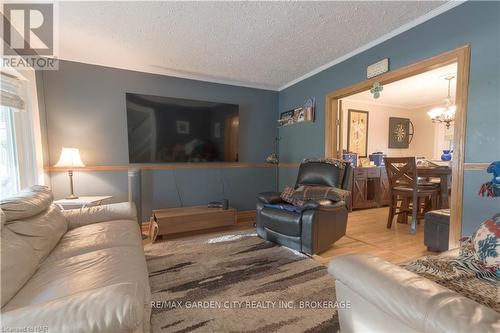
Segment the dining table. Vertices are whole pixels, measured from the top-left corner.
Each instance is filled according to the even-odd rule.
[[[424,178],[440,178],[440,194],[441,198],[440,203],[440,209],[449,209],[449,188],[451,181],[452,168],[448,166],[417,166],[417,176]]]
[[[440,204],[438,209],[449,209],[449,185],[451,184],[451,180],[452,168],[448,166],[425,166],[417,165],[417,177],[426,178],[439,178],[440,192]],[[404,220],[404,216],[401,214],[397,219],[398,223],[406,224],[408,222]]]

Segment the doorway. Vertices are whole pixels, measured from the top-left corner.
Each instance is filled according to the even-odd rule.
[[[456,108],[453,133],[451,141],[454,151],[452,163],[452,174],[451,199],[449,204],[451,211],[450,221],[449,248],[458,247],[461,234],[463,179],[466,116],[468,81],[470,57],[470,45],[462,47],[404,67],[330,93],[326,96],[325,123],[325,156],[341,158],[344,142],[342,127],[344,120],[341,103],[341,99],[369,90],[377,82],[383,86],[398,81],[450,65],[456,64],[456,89],[455,104]]]

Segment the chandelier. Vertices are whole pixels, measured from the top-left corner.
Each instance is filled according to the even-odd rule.
[[[455,120],[456,107],[453,103],[451,97],[451,82],[456,76],[450,75],[444,78],[448,81],[448,92],[447,96],[445,100],[445,107],[434,108],[427,112],[433,123],[444,123],[446,126],[446,128],[449,128],[451,123]]]

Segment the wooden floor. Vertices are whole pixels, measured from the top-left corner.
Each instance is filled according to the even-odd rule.
[[[388,212],[388,207],[354,211],[349,213],[347,231],[346,235],[324,252],[314,256],[313,258],[326,266],[334,257],[348,254],[361,253],[365,253],[380,257],[387,261],[394,263],[399,263],[413,258],[436,253],[427,251],[423,241],[423,223],[419,223],[416,235],[409,234],[409,225],[401,224],[397,223],[395,218],[391,229],[386,228]]]

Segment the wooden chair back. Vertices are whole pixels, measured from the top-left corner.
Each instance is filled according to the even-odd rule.
[[[417,191],[418,181],[417,172],[416,157],[397,157],[393,158],[385,157],[384,160],[390,187],[391,191],[397,187],[404,187],[414,189],[412,190]]]

